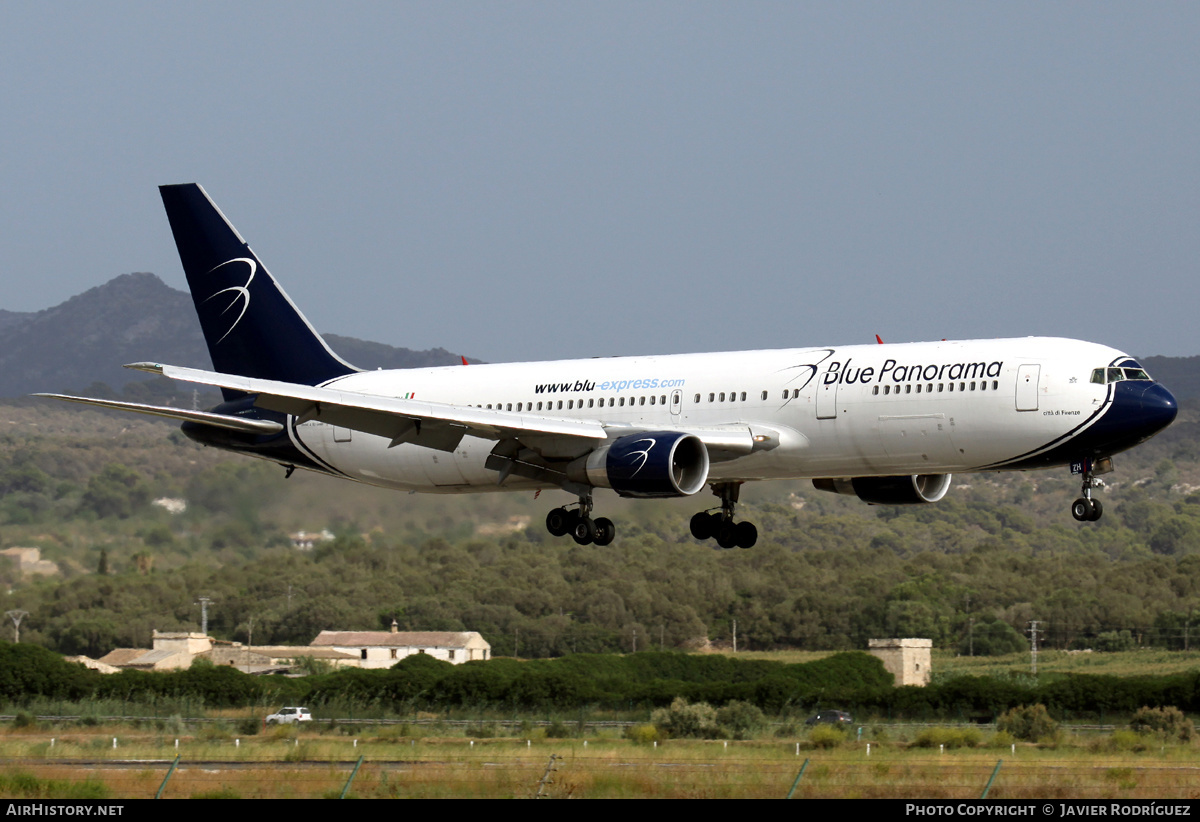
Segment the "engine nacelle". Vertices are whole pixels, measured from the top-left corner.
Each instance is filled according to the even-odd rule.
[[[709,456],[703,441],[695,435],[674,431],[651,431],[624,436],[574,461],[566,471],[571,480],[597,487],[611,488],[623,497],[652,498],[689,496],[704,488],[709,470]]]
[[[847,495],[853,495],[870,504],[903,505],[933,503],[942,499],[950,488],[952,474],[943,474],[876,477],[836,478],[813,479],[813,486],[820,490]]]

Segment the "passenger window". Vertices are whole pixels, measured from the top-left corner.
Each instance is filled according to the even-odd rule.
[[[746,392],[741,392],[740,396],[740,400],[744,402],[746,399]]]
[[[767,391],[762,391],[761,395],[761,399],[764,401],[767,400],[768,396]]]
[[[795,388],[797,389],[793,389],[792,399],[793,398],[794,399],[798,398],[799,394],[799,388]]]
[[[721,392],[719,395],[719,401],[724,402],[726,397],[725,392]]]
[[[656,397],[652,395],[650,398],[650,404],[655,406],[656,402]]]
[[[709,403],[714,402],[715,394],[710,392],[708,399]]]
[[[873,388],[873,392],[871,392],[875,395],[879,395],[879,387],[880,386],[876,385]]]
[[[694,403],[700,403],[701,399],[701,395],[699,394],[695,394],[694,399]]]

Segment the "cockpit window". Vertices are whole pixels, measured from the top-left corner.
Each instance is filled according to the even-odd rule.
[[[1146,371],[1140,368],[1127,368],[1110,367],[1108,368],[1098,368],[1093,370],[1090,382],[1097,384],[1105,384],[1129,380],[1152,381]]]

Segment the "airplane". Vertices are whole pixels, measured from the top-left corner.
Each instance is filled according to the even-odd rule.
[[[709,488],[720,502],[690,518],[690,534],[726,549],[757,544],[757,526],[734,518],[741,488],[746,483],[777,479],[810,479],[816,488],[882,505],[933,504],[947,495],[953,474],[1066,467],[1081,477],[1081,495],[1070,508],[1079,522],[1098,521],[1104,509],[1093,493],[1113,468],[1112,456],[1148,439],[1175,420],[1178,402],[1131,357],[1111,347],[1071,339],[1034,337],[860,345],[364,371],[345,362],[331,350],[203,189],[195,183],[159,187],[211,358],[213,371],[143,361],[126,367],[220,389],[224,400],[207,412],[47,393],[40,396],[180,420],[184,434],[199,443],[272,461],[292,472],[299,468],[387,488],[436,493],[561,489],[578,501],[549,511],[545,526],[554,536],[570,535],[578,545],[610,545],[617,531],[611,519],[592,516],[597,488],[630,498],[686,497]]]

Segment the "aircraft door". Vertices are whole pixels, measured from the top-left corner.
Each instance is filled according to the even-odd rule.
[[[670,396],[670,413],[673,421],[677,423],[681,413],[682,395],[682,391],[677,389],[672,392]]]
[[[1038,396],[1040,373],[1040,365],[1032,364],[1026,364],[1018,367],[1016,386],[1015,405],[1017,411],[1038,411],[1039,403]]]

